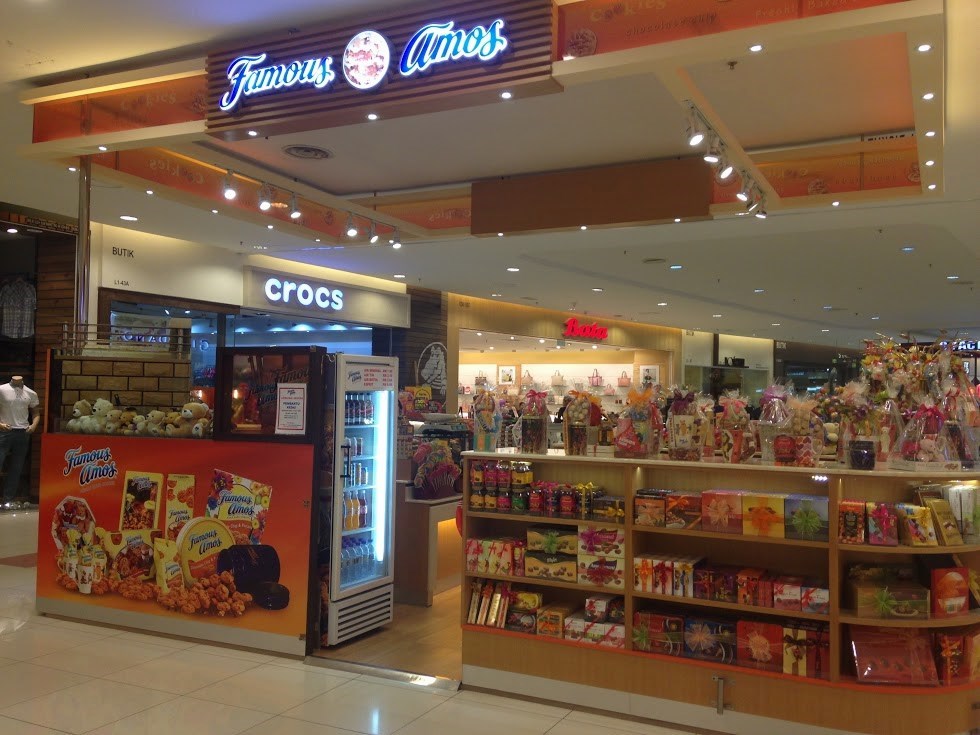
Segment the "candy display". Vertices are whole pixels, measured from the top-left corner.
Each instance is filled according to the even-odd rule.
[[[520,439],[519,451],[531,454],[546,454],[548,449],[548,425],[550,421],[550,415],[547,403],[547,392],[542,391],[528,390],[524,396],[525,408],[519,420],[520,428],[519,435]]]
[[[755,451],[754,439],[752,433],[749,429],[749,415],[746,409],[748,401],[736,392],[728,392],[718,400],[723,410],[717,420],[720,431],[722,457],[726,462],[735,463],[743,462],[751,458]]]
[[[706,417],[699,409],[694,391],[678,389],[674,389],[672,402],[668,410],[667,422],[668,454],[670,460],[693,461],[701,461],[707,427]]]
[[[795,494],[786,496],[784,504],[784,536],[788,539],[827,541],[829,531],[828,498],[821,496]]]
[[[630,389],[625,407],[619,415],[614,433],[614,456],[626,458],[642,458],[655,457],[659,454],[662,426],[658,410],[655,417],[652,405],[654,388],[651,386],[641,391]]]
[[[939,681],[938,673],[933,657],[928,632],[915,628],[877,628],[852,625],[850,629],[853,654],[859,682],[866,683],[920,685],[937,685]]]
[[[838,542],[845,544],[863,544],[865,540],[865,519],[866,507],[864,501],[852,500],[842,500],[839,504],[838,537]]]
[[[895,507],[889,503],[868,501],[866,505],[867,539],[869,544],[883,546],[898,546],[898,519]]]
[[[454,457],[452,449],[447,441],[442,439],[436,439],[422,442],[412,457],[413,465],[417,468],[413,480],[413,484],[416,491],[416,497],[423,499],[431,499],[452,496],[460,490],[459,482],[462,472]]]
[[[496,451],[498,443],[502,419],[497,401],[494,394],[482,388],[474,395],[472,407],[472,414],[474,421],[474,450],[488,452]]]

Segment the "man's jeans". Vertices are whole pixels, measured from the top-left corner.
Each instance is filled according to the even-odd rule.
[[[1,469],[8,454],[12,457],[7,471],[3,491],[3,502],[10,502],[15,499],[19,485],[24,462],[30,446],[30,434],[24,430],[12,430],[8,431],[0,431],[0,467]]]

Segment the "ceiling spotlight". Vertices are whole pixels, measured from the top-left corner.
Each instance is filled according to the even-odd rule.
[[[136,216],[128,215],[122,215],[121,214],[120,219],[124,221],[138,221],[138,218]]]
[[[404,279],[406,275],[402,274],[394,274],[393,278],[394,277],[396,279]]]
[[[594,344],[590,347],[594,350],[596,350],[598,349],[598,345]]]
[[[713,314],[712,317],[715,318],[722,318],[722,314]]]
[[[749,45],[748,50],[753,53],[757,53],[761,52],[764,48],[762,44],[754,44],[750,46]]]
[[[604,289],[600,287],[599,287],[592,288],[592,291],[598,293],[600,293],[604,291]]]
[[[501,99],[506,100],[510,100],[513,96],[512,92],[508,91],[503,91],[500,95]]]
[[[734,166],[730,161],[724,160],[719,160],[719,167],[717,176],[721,180],[727,180],[734,172]]]
[[[761,288],[756,288],[758,289],[754,289],[754,293],[759,294],[764,293],[765,291],[765,290]]]
[[[935,131],[931,130],[925,132],[925,137],[935,137],[936,133]]]
[[[151,189],[146,189],[145,192],[147,195],[152,196],[154,193],[155,192]]]
[[[509,272],[515,272],[515,273],[520,271],[520,268],[516,267],[508,267],[506,270]]]
[[[393,232],[393,236],[390,243],[393,249],[401,249],[402,245],[398,231],[397,227]]]
[[[270,210],[272,206],[272,199],[273,197],[271,187],[267,184],[263,184],[260,188],[258,199],[258,206],[260,210],[264,212]]]
[[[825,329],[821,329],[821,332],[828,333],[826,332],[830,332],[830,329],[829,329],[823,328]]]
[[[581,231],[585,231],[588,229],[586,225],[581,225],[580,228]]]
[[[76,166],[68,166],[67,169],[68,171],[73,173],[78,171],[76,170],[78,170]]]
[[[657,306],[661,307],[665,307],[668,305],[667,302],[659,302],[658,301]]]
[[[249,137],[256,137],[258,136],[258,132],[254,130],[249,130],[247,133]]]
[[[922,95],[922,99],[928,101],[933,100],[935,96],[933,92],[928,92]]]
[[[909,253],[914,252],[915,248],[914,246],[904,246],[900,249],[904,253]]]
[[[925,43],[920,45],[916,48],[918,52],[923,53],[929,52],[932,48],[930,44]]]
[[[295,193],[291,195],[289,207],[290,209],[290,218],[295,220],[300,218],[302,215],[302,213],[298,206],[298,201]]]
[[[930,160],[925,161],[925,165],[928,167],[934,166],[935,165],[935,161],[930,159]]]
[[[98,149],[100,152],[106,152],[108,151],[108,147],[104,145],[100,145],[99,144]]]
[[[670,271],[671,270],[680,270],[684,267],[683,266],[679,264],[673,264],[669,266]]]
[[[693,104],[689,102],[689,111],[687,129],[687,137],[689,146],[693,147],[699,145],[704,141],[706,133],[705,128]]]
[[[871,320],[880,320],[880,316],[873,316],[872,315]]]
[[[722,152],[721,140],[717,134],[711,134],[706,150],[703,156],[703,160],[711,164],[715,164],[720,163]]]
[[[776,327],[781,326],[781,323],[771,323],[771,326]]]
[[[211,212],[213,214],[218,214],[218,210],[216,209],[212,209]]]
[[[373,220],[371,223],[369,237],[369,244],[377,244],[379,237],[376,227],[376,224]]]
[[[348,215],[345,230],[348,237],[353,238],[358,235],[358,230],[354,222],[352,214],[348,212]]]
[[[957,275],[948,275],[947,274],[946,279],[952,281],[959,280],[960,277]]]
[[[752,188],[753,186],[751,180],[743,173],[741,175],[742,185],[736,194],[736,198],[743,203],[749,202],[752,194]]]
[[[234,200],[237,196],[237,190],[233,176],[233,171],[228,170],[224,179],[223,186],[223,195],[226,200]]]
[[[767,212],[765,208],[766,205],[764,199],[760,199],[758,203],[757,207],[754,212],[754,216],[759,219],[767,219]]]
[[[274,229],[274,225],[272,224],[268,224],[267,227],[267,229],[271,230]]]
[[[498,298],[502,296],[500,293],[492,293],[491,296],[495,298]]]
[[[834,207],[839,207],[840,205],[840,201],[836,201],[836,200],[831,203],[831,205]]]
[[[680,223],[682,221],[681,218],[674,218],[674,222],[676,223]]]
[[[937,186],[934,182],[933,184],[929,184],[927,188],[930,190],[934,190],[938,187]]]
[[[16,234],[18,233],[18,229],[14,227],[10,227],[5,231],[9,234]]]
[[[504,233],[502,232],[498,232],[497,235],[499,237],[504,237]]]
[[[376,113],[371,112],[373,113],[368,113],[366,117],[370,121],[375,121],[379,119],[379,115]]]

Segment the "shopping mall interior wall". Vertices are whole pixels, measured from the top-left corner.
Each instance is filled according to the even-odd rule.
[[[458,368],[456,353],[448,349],[447,325],[448,321],[447,294],[428,289],[408,287],[408,293],[411,299],[411,325],[409,329],[374,329],[374,355],[395,355],[399,360],[399,386],[416,385],[426,383],[433,387],[433,399],[445,405],[447,411],[455,412],[457,408],[455,391],[447,389]]]
[[[723,365],[726,359],[743,359],[745,367],[768,370],[771,374],[773,363],[773,341],[767,339],[718,334],[718,363]]]

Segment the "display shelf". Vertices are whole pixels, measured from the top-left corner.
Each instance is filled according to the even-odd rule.
[[[623,524],[609,521],[605,519],[593,520],[548,516],[521,515],[483,511],[469,511],[468,515],[473,518],[486,518],[527,523],[531,525],[561,525],[576,526],[586,524],[597,524],[623,526]]]
[[[862,554],[924,555],[974,553],[980,551],[980,544],[968,544],[952,546],[919,547],[903,545],[895,546],[883,546],[848,544],[838,544],[837,548],[841,553]]]
[[[602,587],[530,577],[520,577],[505,575],[499,575],[483,573],[466,572],[467,577],[473,579],[486,579],[538,586],[543,586],[581,591],[588,593],[604,593],[622,595],[624,590],[608,587]],[[464,589],[468,589],[468,585],[463,585]]]
[[[374,526],[365,527],[354,529],[346,529],[342,531],[342,536],[346,537],[348,536],[352,536],[369,532],[374,532],[375,530]]]
[[[791,546],[799,548],[829,549],[829,542],[823,541],[812,541],[733,534],[728,534],[694,530],[665,528],[659,527],[637,525],[633,524],[631,530],[649,534],[658,534],[705,538],[723,541],[727,541],[774,544]]]
[[[696,598],[691,597],[666,595],[632,591],[633,598],[701,607],[731,610],[749,614],[757,614],[787,618],[796,618],[826,622],[830,620],[829,615],[787,610]]]
[[[966,626],[980,622],[980,611],[976,610],[972,611],[968,614],[950,617],[921,619],[889,619],[860,617],[854,614],[853,610],[841,609],[838,621],[842,624],[860,625],[874,627],[909,628],[946,628]]]

